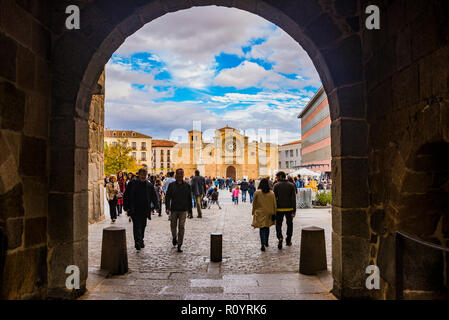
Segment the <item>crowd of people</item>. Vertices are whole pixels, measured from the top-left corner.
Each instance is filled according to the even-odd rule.
[[[177,246],[178,252],[183,252],[182,247],[184,236],[186,218],[192,219],[194,208],[197,213],[197,218],[202,218],[202,210],[209,209],[215,204],[221,209],[219,198],[219,190],[227,189],[231,194],[233,204],[238,206],[240,197],[242,202],[247,202],[247,194],[252,205],[252,212],[253,218],[252,227],[260,229],[261,251],[269,246],[268,239],[271,226],[275,225],[278,242],[278,249],[282,249],[284,237],[282,231],[283,220],[286,219],[287,229],[285,241],[287,246],[292,246],[293,226],[293,219],[296,214],[296,195],[300,188],[311,188],[319,190],[326,190],[330,185],[327,180],[304,179],[300,176],[294,177],[289,177],[283,172],[278,172],[273,182],[270,178],[261,178],[256,187],[256,181],[252,179],[248,181],[244,177],[240,182],[230,178],[214,178],[201,176],[198,170],[189,178],[184,176],[184,170],[180,169],[166,174],[148,174],[147,170],[142,167],[136,174],[119,172],[105,179],[106,198],[110,208],[111,223],[115,223],[118,216],[125,211],[133,225],[133,232],[136,250],[140,250],[145,247],[144,240],[144,235],[147,222],[154,215],[162,216],[164,203],[166,213],[170,222],[173,246]]]

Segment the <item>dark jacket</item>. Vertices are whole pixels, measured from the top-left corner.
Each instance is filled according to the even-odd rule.
[[[128,186],[125,190],[124,199],[124,210],[129,212],[131,216],[136,213],[136,205],[137,201],[136,197],[136,188],[140,182],[138,179],[129,182]],[[144,211],[137,214],[143,213],[148,214],[152,208],[159,209],[159,203],[158,198],[156,194],[154,186],[148,181],[146,179],[145,184],[146,192],[145,207],[138,211]]]
[[[241,181],[240,188],[243,192],[244,191],[248,191],[249,183],[245,181],[243,181],[242,183]]]
[[[183,181],[180,185],[177,181],[169,184],[166,195],[165,199],[166,203],[166,208],[171,211],[187,211],[192,212],[192,203],[191,188],[189,184]]]
[[[199,195],[203,195],[206,194],[206,182],[204,177],[200,176],[194,176],[191,180],[191,184],[192,192],[195,196]]]
[[[296,186],[292,183],[287,180],[281,180],[274,185],[273,190],[275,194],[277,202],[277,212],[289,212],[291,211],[296,212]]]
[[[252,182],[250,185],[249,183],[248,190],[249,194],[254,194],[256,190],[255,186]]]

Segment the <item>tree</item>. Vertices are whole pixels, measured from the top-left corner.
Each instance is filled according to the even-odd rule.
[[[107,177],[112,174],[116,174],[120,171],[135,172],[139,169],[136,159],[132,156],[130,154],[133,149],[131,147],[127,147],[128,143],[128,139],[119,139],[117,144],[105,144],[104,151],[104,172]]]

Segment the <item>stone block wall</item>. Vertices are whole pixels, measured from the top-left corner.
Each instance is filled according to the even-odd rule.
[[[369,171],[370,207],[364,214],[369,224],[369,229],[365,230],[370,256],[370,263],[379,265],[383,282],[379,298],[394,298],[395,269],[394,262],[394,235],[396,231],[402,231],[443,246],[449,246],[449,190],[449,162],[442,167],[432,160],[427,167],[414,166],[417,159],[448,159],[444,155],[449,139],[449,29],[449,3],[445,1],[423,1],[395,0],[391,1],[363,1],[364,5],[377,4],[381,9],[381,29],[377,31],[363,31],[363,56],[366,72],[367,118],[369,131],[368,142],[368,165]],[[420,287],[418,278],[409,278],[409,285]],[[418,252],[414,256],[414,263],[419,264],[423,255]],[[434,146],[430,152],[421,152],[429,145]],[[405,298],[414,296],[413,290],[405,293]]]
[[[50,62],[51,38],[49,1],[26,1],[0,0],[0,13],[0,228],[4,230],[7,240],[6,256],[0,257],[0,261],[4,260],[3,270],[0,269],[0,299],[40,298],[46,296],[47,272],[47,235],[49,202],[48,198],[49,182],[49,128],[51,93]]]
[[[98,81],[98,89],[92,96],[89,120],[89,141],[88,184],[88,220],[90,224],[104,220],[104,112],[105,90],[105,72],[103,72]]]

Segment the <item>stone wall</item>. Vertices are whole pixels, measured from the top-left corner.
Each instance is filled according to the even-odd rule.
[[[8,299],[31,298],[41,298],[46,296],[47,272],[47,227],[54,227],[48,217],[49,210],[60,213],[56,208],[60,204],[48,200],[49,180],[49,127],[51,92],[50,62],[51,36],[50,25],[51,21],[48,1],[24,1],[0,0],[0,13],[0,226],[5,232],[7,239],[7,248],[3,272],[0,275],[0,298]]]
[[[92,96],[89,120],[89,160],[88,179],[89,183],[88,188],[88,219],[90,224],[103,220],[104,220],[104,112],[105,90],[105,72],[103,72],[98,82],[98,90]]]
[[[362,230],[365,239],[364,248],[370,251],[370,264],[377,264],[380,268],[381,276],[384,281],[378,297],[383,298],[394,298],[395,271],[394,258],[395,250],[394,235],[396,231],[402,231],[443,246],[449,246],[449,198],[448,191],[449,165],[447,161],[447,144],[449,140],[449,28],[449,3],[445,1],[375,1],[384,13],[381,20],[381,30],[373,32],[364,30],[363,53],[366,71],[367,119],[369,128],[368,151],[370,206],[360,214],[369,222],[368,227]],[[416,269],[414,275],[408,275],[408,282],[411,288],[432,289],[422,284]],[[427,281],[433,282],[438,278],[443,279],[443,260],[441,254],[438,275],[429,268],[426,273],[431,276]],[[425,264],[426,255],[416,251],[413,255],[413,263],[417,265]],[[409,291],[408,297],[413,297],[413,292]]]

